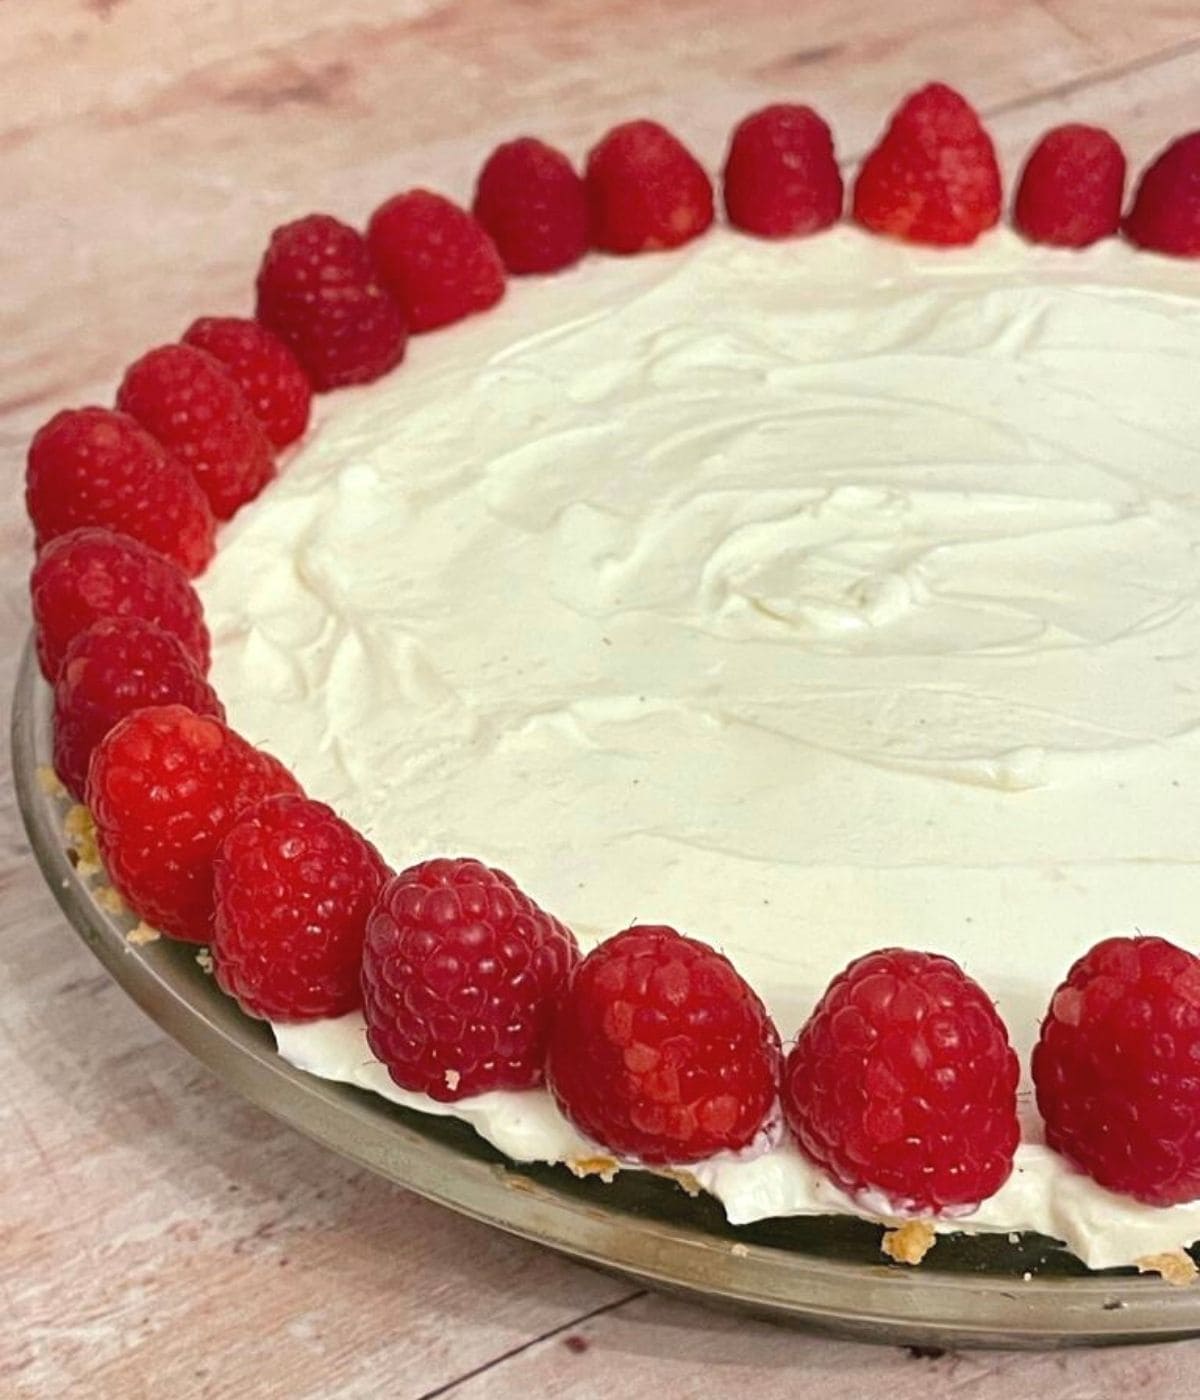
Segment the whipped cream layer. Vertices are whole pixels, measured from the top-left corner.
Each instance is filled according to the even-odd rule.
[[[719,229],[678,254],[594,260],[550,280],[516,282],[496,312],[411,344],[408,364],[377,385],[323,399],[314,430],[265,496],[239,514],[201,588],[215,643],[213,678],[236,728],[292,765],[309,792],[333,804],[399,867],[433,854],[471,854],[504,868],[589,944],[636,921],[668,923],[724,950],[764,996],[787,1039],[832,977],[856,954],[891,943],[949,953],[991,991],[1025,1059],[1051,991],[1076,956],[1111,930],[1152,930],[1194,946],[1200,931],[1200,273],[1113,242],[1079,254],[1032,248],[999,231],[965,251],[909,249],[844,227],[808,240],[768,245]],[[1012,1183],[955,1227],[1045,1231],[1095,1266],[1120,1263],[1200,1236],[1200,1205],[1157,1211],[1105,1193],[1041,1146],[1032,1113]],[[691,1168],[737,1222],[796,1212],[872,1211],[841,1196],[784,1143],[754,1158]],[[588,1151],[539,1094],[487,1096],[454,1108],[515,1159],[555,1161]],[[277,1031],[282,1054],[315,1073],[389,1088],[354,1019]]]

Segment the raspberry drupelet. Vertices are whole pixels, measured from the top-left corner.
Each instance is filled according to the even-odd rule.
[[[1171,142],[1146,168],[1139,179],[1131,209],[1124,223],[1125,236],[1132,242],[1144,248],[1174,256],[1191,258],[1200,257],[1200,131],[1193,131]]]
[[[77,527],[105,527],[133,538],[173,560],[190,578],[202,573],[215,552],[215,522],[207,497],[187,467],[168,453],[162,444],[129,415],[98,406],[59,412],[37,431],[29,447],[26,477],[26,502],[38,546]]]
[[[53,744],[55,770],[67,789],[80,801],[85,801],[87,775],[92,751],[123,717],[147,706],[179,703],[199,714],[225,718],[220,700],[178,638],[155,623],[135,616],[102,618],[77,635],[67,648],[54,689]]]
[[[933,83],[908,96],[897,110],[879,143],[865,158],[853,189],[854,219],[872,231],[923,244],[968,245],[999,221],[1001,206],[1001,177],[993,144],[972,106],[958,93],[944,84]]]
[[[217,981],[249,1014],[282,1022],[342,1016],[360,1006],[362,949],[366,920],[389,870],[377,850],[325,804],[287,792],[267,798],[244,812],[223,837],[215,858],[213,948]]]
[[[212,935],[214,858],[223,836],[244,811],[268,795],[299,792],[297,780],[276,759],[254,747],[216,718],[198,715],[179,704],[138,709],[112,729],[91,755],[86,797],[95,821],[99,850],[113,885],[137,915],[162,933],[184,941],[207,943]]]
[[[106,529],[86,527],[55,537],[40,550],[31,575],[30,590],[38,656],[43,675],[53,683],[71,640],[95,622],[106,617],[137,617],[153,622],[176,636],[204,675],[209,667],[210,641],[199,596],[177,564],[130,537]]]
[[[526,895],[509,876],[471,859],[438,859],[414,866],[393,877],[383,889],[368,922],[363,961],[363,999],[370,1046],[398,1085],[446,1102],[496,1089],[524,1089],[541,1083],[550,1016],[570,970],[579,957],[573,934]]]
[[[276,474],[272,449],[236,383],[217,359],[193,346],[173,344],[150,350],[127,369],[117,394],[117,407],[135,417],[192,472],[219,520],[229,520],[242,505],[255,498]]]
[[[797,1037],[784,1069],[782,1098],[787,1121],[805,1153],[851,1194],[880,1193],[896,1212],[927,1213],[977,1205],[998,1190],[1010,1174],[1019,1137],[1016,1098],[1019,1068],[1004,1026],[987,994],[948,957],[888,948],[857,959],[834,979]]]
[[[1080,249],[1118,231],[1125,184],[1126,162],[1122,150],[1113,137],[1104,129],[1071,123],[1045,132],[1029,155],[1019,180],[1013,212],[1015,226],[1033,242]]]
[[[714,213],[712,184],[706,171],[679,139],[657,122],[636,119],[611,129],[588,154],[585,177],[593,245],[604,251],[625,255],[677,248],[702,233],[712,224]]]
[[[282,339],[295,354],[317,392],[372,382],[400,364],[405,354],[408,330],[401,307],[381,288],[364,239],[356,230],[329,215],[312,214],[274,229],[260,265],[256,283],[256,319]]]
[[[294,353],[277,335],[255,320],[233,317],[202,317],[192,323],[182,338],[183,343],[198,348],[220,361],[241,391],[250,410],[275,448],[282,448],[301,438],[309,423],[313,387]]]
[[[730,224],[762,238],[780,238],[811,234],[833,224],[841,215],[844,199],[843,181],[836,160],[830,127],[810,107],[793,104],[773,104],[746,117],[733,132],[723,171],[723,196]]]
[[[651,1164],[695,1162],[720,1151],[745,1149],[758,1137],[776,1100],[780,1053],[778,1033],[759,998],[725,957],[707,945],[664,926],[633,926],[596,946],[576,969],[555,1018],[547,1065],[547,1080],[562,1111],[584,1134],[618,1156]]]
[[[1032,1074],[1048,1143],[1104,1187],[1158,1207],[1200,1198],[1200,958],[1158,937],[1117,937],[1105,939],[1077,961],[1053,996],[1032,1056]]]
[[[414,334],[433,330],[490,308],[505,294],[505,273],[498,251],[485,229],[471,214],[440,194],[424,189],[416,189],[392,196],[372,214],[367,231],[367,242],[381,282],[403,309]]]
[[[490,234],[509,273],[520,275],[556,272],[581,260],[589,246],[587,193],[582,179],[564,154],[536,138],[524,137],[501,145],[491,153],[478,175],[472,213]]]

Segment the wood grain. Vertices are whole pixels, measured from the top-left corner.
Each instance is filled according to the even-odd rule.
[[[934,75],[962,86],[989,115],[1010,172],[1037,131],[1066,118],[1105,120],[1141,162],[1197,110],[1200,14],[1195,4],[1114,0],[936,0],[900,7],[855,0],[659,0],[11,0],[0,7],[0,273],[6,293],[0,308],[0,682],[9,694],[17,645],[26,628],[28,537],[19,502],[24,445],[38,422],[64,403],[107,399],[124,363],[202,312],[245,307],[256,258],[271,224],[318,206],[356,219],[393,189],[427,181],[461,197],[489,144],[523,129],[539,131],[579,154],[610,121],[642,113],[672,121],[715,167],[731,122],[749,107],[781,96],[813,101],[832,118],[844,156],[862,151],[901,92]],[[400,1193],[275,1124],[210,1078],[128,1004],[66,928],[31,864],[8,791],[0,807],[0,1394],[27,1396],[531,1396],[754,1396],[966,1395],[978,1400],[1192,1394],[1200,1343],[1122,1353],[927,1358],[816,1339],[701,1312],[566,1263]]]
[[[752,1396],[754,1400],[793,1400],[802,1395],[827,1400],[859,1400],[884,1395],[893,1400],[925,1400],[946,1395],[972,1400],[1109,1400],[1138,1391],[1156,1397],[1192,1395],[1198,1343],[1121,1351],[1102,1350],[1038,1355],[978,1351],[925,1356],[908,1349],[872,1348],[793,1333],[770,1325],[704,1313],[680,1302],[652,1294],[637,1298],[535,1344],[504,1363],[452,1389],[454,1400],[490,1400],[495,1396],[669,1396],[671,1400],[710,1400],[715,1396]]]

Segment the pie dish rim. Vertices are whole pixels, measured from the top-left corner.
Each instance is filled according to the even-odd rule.
[[[63,828],[65,800],[46,791],[38,775],[50,764],[51,691],[39,674],[32,634],[19,662],[11,709],[11,758],[15,793],[34,859],[69,924],[126,994],[166,1032],[228,1085],[279,1120],[388,1180],[462,1214],[609,1272],[722,1308],[746,1312],[846,1337],[896,1344],[1028,1348],[1162,1341],[1200,1334],[1200,1288],[1175,1288],[1159,1278],[1120,1271],[1023,1277],[1028,1264],[1002,1236],[979,1236],[972,1259],[940,1267],[936,1254],[916,1270],[864,1259],[861,1244],[847,1248],[825,1216],[720,1231],[704,1220],[705,1208],[665,1181],[635,1182],[643,1173],[626,1174],[611,1185],[575,1181],[564,1168],[507,1163],[463,1123],[402,1110],[365,1091],[312,1076],[286,1063],[274,1050],[267,1027],[246,1016],[195,963],[196,947],[165,939],[137,947],[126,938],[130,921],[110,914],[68,857]],[[760,1239],[783,1226],[808,1237],[820,1251]],[[867,1222],[842,1222],[839,1229],[872,1228]]]

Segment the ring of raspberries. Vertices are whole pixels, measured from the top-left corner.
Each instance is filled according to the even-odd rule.
[[[595,250],[622,256],[678,248],[714,222],[714,183],[685,145],[662,125],[641,119],[615,127],[590,151],[582,177],[564,154],[529,136],[498,147],[481,169],[471,212],[426,189],[403,191],[380,204],[363,233],[323,213],[275,229],[257,275],[254,319],[205,316],[127,369],[113,406],[60,411],[32,439],[26,497],[39,551],[30,582],[39,662],[54,695],[54,763],[64,786],[90,810],[107,876],[128,906],[166,936],[210,945],[218,982],[249,1014],[286,1022],[364,1012],[369,1044],[399,1085],[442,1101],[546,1084],[565,1116],[602,1151],[642,1164],[686,1164],[723,1152],[754,1152],[783,1132],[844,1191],[917,1215],[970,1209],[1005,1184],[1018,1146],[1017,1061],[991,998],[949,958],[893,947],[860,958],[835,978],[785,1053],[766,1007],[723,954],[666,926],[633,926],[582,955],[572,932],[506,875],[470,859],[431,859],[394,874],[370,843],[229,725],[207,678],[209,639],[192,579],[212,559],[215,531],[273,479],[279,451],[304,436],[314,393],[374,380],[402,362],[407,339],[496,306],[510,276],[557,273]],[[1159,938],[1116,937],[1081,957],[1051,1000],[1031,1067],[1048,1143],[1103,1186],[1158,1206],[1200,1196],[1200,961]],[[1073,250],[1119,232],[1144,249],[1200,257],[1200,131],[1175,141],[1145,170],[1124,220],[1125,155],[1107,131],[1073,124],[1046,133],[1028,156],[1013,201],[1015,225],[1029,240]],[[968,245],[1001,219],[1001,174],[990,136],[965,98],[935,83],[907,97],[859,168],[850,199],[853,220],[873,233],[924,244]],[[807,237],[841,219],[846,199],[829,126],[811,107],[778,103],[748,117],[733,132],[721,177],[728,223],[762,239]]]

